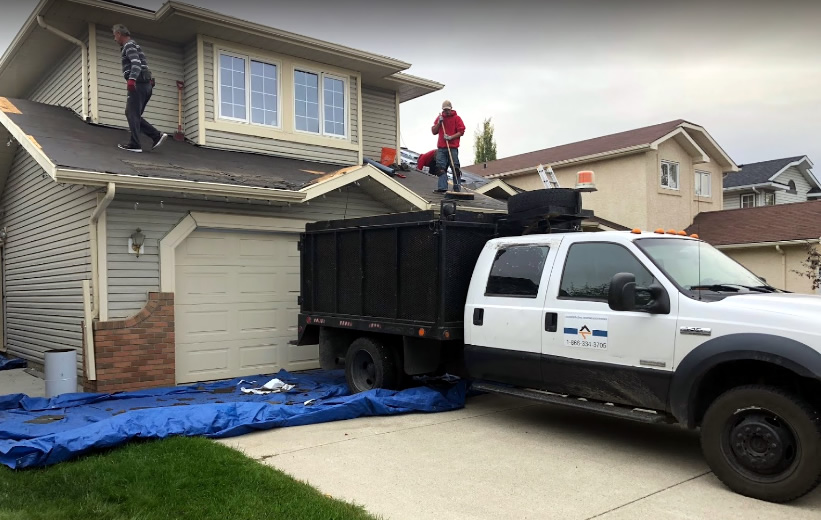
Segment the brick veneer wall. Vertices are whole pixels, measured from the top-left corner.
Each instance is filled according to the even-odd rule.
[[[85,390],[92,392],[110,392],[134,390],[152,387],[171,386],[175,385],[175,342],[174,293],[151,292],[144,308],[137,314],[125,320],[95,322],[93,326],[97,381],[84,381]]]

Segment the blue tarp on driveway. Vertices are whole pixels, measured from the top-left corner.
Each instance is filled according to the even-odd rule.
[[[1,354],[0,355],[0,370],[7,370],[19,368],[26,368],[27,364],[26,360],[14,358],[8,358]]]
[[[291,374],[283,370],[277,374],[241,379],[212,383],[109,394],[73,393],[50,398],[34,398],[19,394],[0,396],[0,463],[14,469],[45,466],[61,462],[92,450],[113,447],[134,438],[157,439],[173,436],[201,436],[223,438],[271,428],[327,422],[365,416],[388,415],[415,412],[438,412],[458,409],[464,406],[467,386],[466,382],[440,383],[398,391],[378,389],[351,395],[342,371]],[[273,377],[296,386],[288,392],[263,395],[250,395],[240,392],[241,387],[259,387]]]

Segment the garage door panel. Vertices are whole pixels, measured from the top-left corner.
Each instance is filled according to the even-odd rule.
[[[181,383],[252,375],[274,372],[279,369],[300,370],[318,367],[318,347],[294,347],[288,343],[297,338],[297,317],[299,310],[296,300],[299,290],[299,253],[297,249],[298,234],[258,233],[196,230],[178,247],[176,253],[176,300],[175,311],[177,318],[177,381]]]

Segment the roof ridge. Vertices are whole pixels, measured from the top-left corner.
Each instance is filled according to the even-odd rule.
[[[696,126],[701,126],[682,119],[677,119],[669,121],[645,126],[607,134],[580,140],[566,143],[559,144],[554,146],[501,158],[493,161],[488,161],[481,163],[476,163],[463,167],[466,168],[480,164],[492,164],[512,158],[522,157],[541,153],[561,147],[575,145],[599,139],[603,139],[618,135],[647,130],[656,127],[662,127],[670,125],[675,125],[673,128],[677,127],[684,123],[690,124]]]

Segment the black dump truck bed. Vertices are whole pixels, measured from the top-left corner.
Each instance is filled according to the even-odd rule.
[[[322,325],[443,340],[461,339],[463,335],[463,312],[473,268],[486,242],[498,235],[499,215],[461,211],[440,219],[433,211],[415,212],[308,224],[300,242],[301,259],[300,342],[307,325]]]

